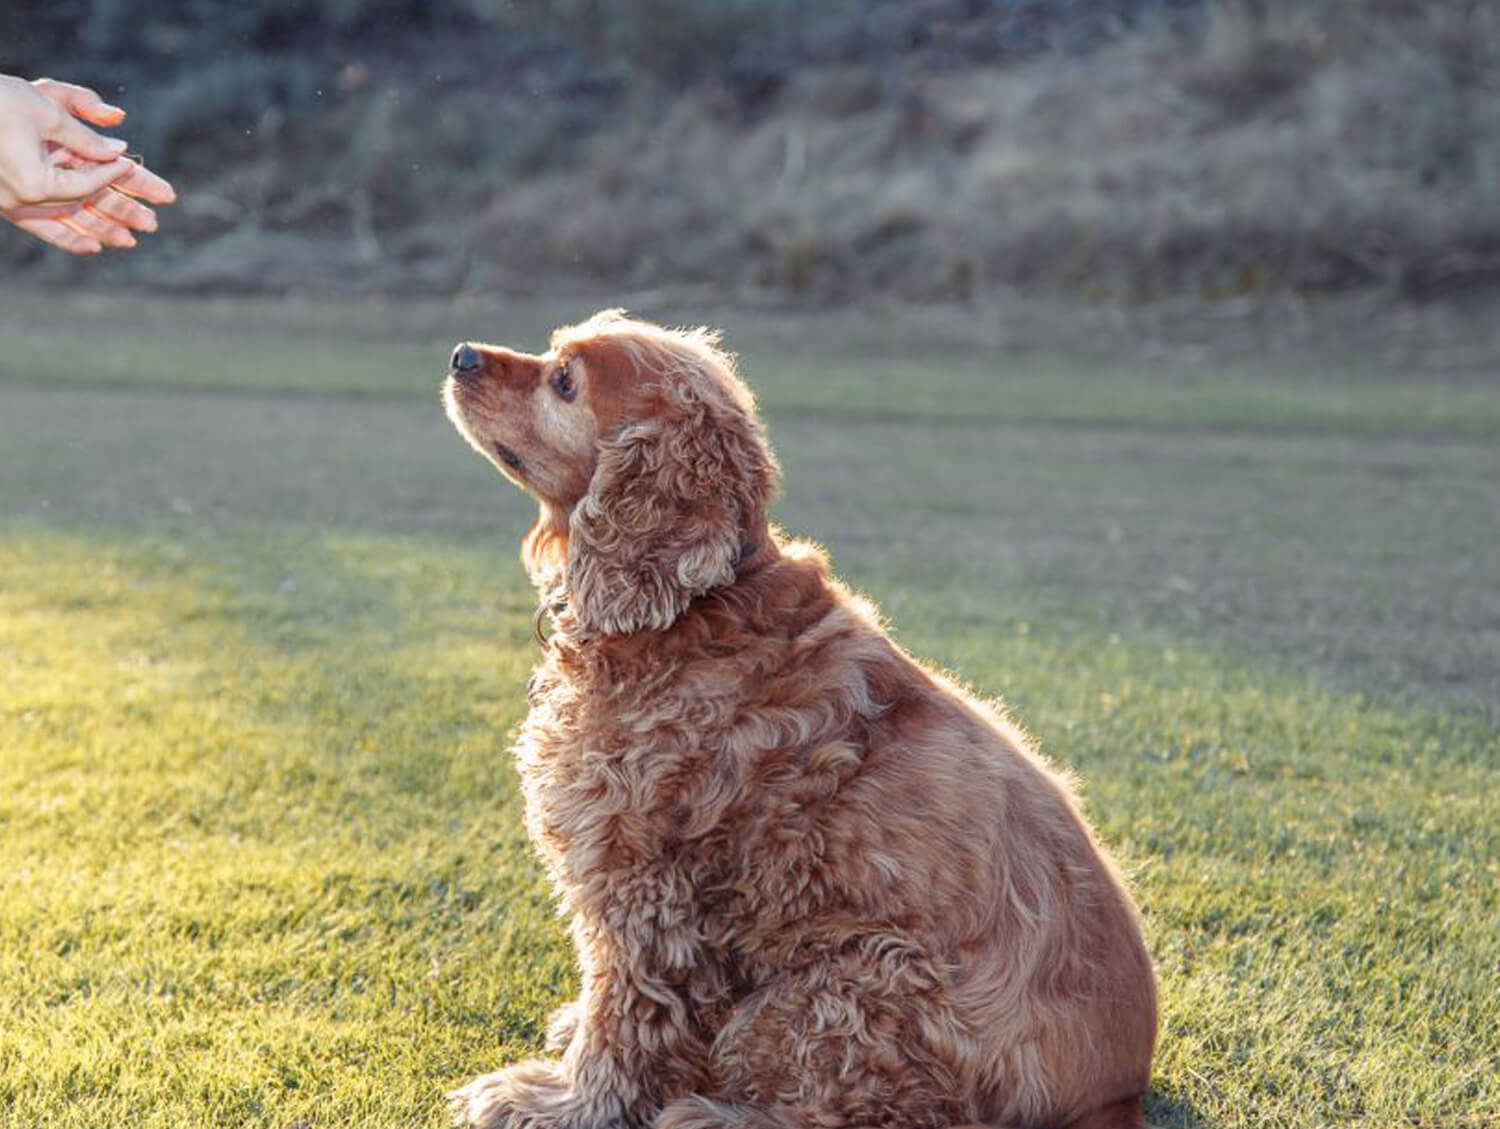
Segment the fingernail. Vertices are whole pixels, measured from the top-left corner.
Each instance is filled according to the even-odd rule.
[[[124,115],[126,113],[122,108],[104,102],[101,107],[107,113]]]
[[[106,147],[118,154],[123,154],[128,147],[127,142],[119,138],[110,138],[105,141]]]

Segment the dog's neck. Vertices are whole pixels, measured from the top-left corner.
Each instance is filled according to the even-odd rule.
[[[555,620],[567,609],[569,602],[566,571],[564,567],[549,570],[544,574],[533,573],[532,579],[538,590],[539,601],[532,618],[532,632],[534,640],[544,651],[550,646],[550,633],[545,629],[549,620],[555,629]],[[760,537],[743,542],[733,563],[734,579],[730,584],[763,567],[775,553],[775,542],[768,532]],[[723,591],[723,587],[712,590]]]

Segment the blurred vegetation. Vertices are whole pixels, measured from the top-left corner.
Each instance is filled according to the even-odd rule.
[[[44,278],[134,278],[164,287],[429,291],[682,287],[838,302],[873,294],[972,302],[1016,286],[1115,301],[1183,294],[1212,299],[1375,288],[1423,300],[1491,289],[1500,275],[1500,5],[1471,0],[831,0],[812,6],[787,0],[510,0],[268,0],[264,3],[26,0],[0,13],[0,71],[90,82],[133,112],[126,134],[137,151],[180,184],[184,197],[149,250],[102,264],[70,262],[18,237],[0,240],[0,259]]]

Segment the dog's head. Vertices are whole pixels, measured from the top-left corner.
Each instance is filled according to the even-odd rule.
[[[778,470],[755,414],[754,400],[712,330],[666,330],[612,310],[553,333],[550,350],[538,356],[471,342],[457,346],[444,392],[449,418],[476,449],[540,503],[540,515],[525,538],[521,557],[534,580],[545,589],[564,582],[575,617],[589,631],[608,635],[667,627],[696,596],[732,582],[742,556],[767,542],[767,514]]]

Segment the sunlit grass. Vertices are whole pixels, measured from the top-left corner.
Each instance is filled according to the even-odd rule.
[[[0,1019],[0,1122],[22,1125],[442,1125],[441,1088],[536,1047],[547,1008],[563,999],[572,977],[567,947],[521,833],[505,733],[522,712],[530,602],[514,564],[483,548],[378,536],[163,533],[67,536],[22,522],[0,542]],[[1391,711],[1355,695],[1336,695],[1168,638],[1117,640],[1075,621],[1037,622],[1025,601],[923,596],[875,570],[860,577],[886,603],[907,646],[952,665],[986,692],[1003,692],[1053,755],[1084,773],[1091,813],[1136,872],[1165,998],[1154,1111],[1164,1125],[1297,1126],[1500,1113],[1500,1036],[1494,1026],[1500,905],[1500,794],[1494,787],[1496,734],[1469,717]]]
[[[140,1125],[328,1123],[384,1125],[434,1120],[443,1083],[536,1037],[538,1014],[568,975],[568,960],[520,835],[504,746],[526,655],[495,630],[525,621],[514,599],[478,581],[475,564],[369,545],[242,542],[203,553],[170,541],[134,541],[121,547],[22,534],[0,548],[0,665],[8,672],[0,713],[0,1002],[0,1123],[23,1125]]]

